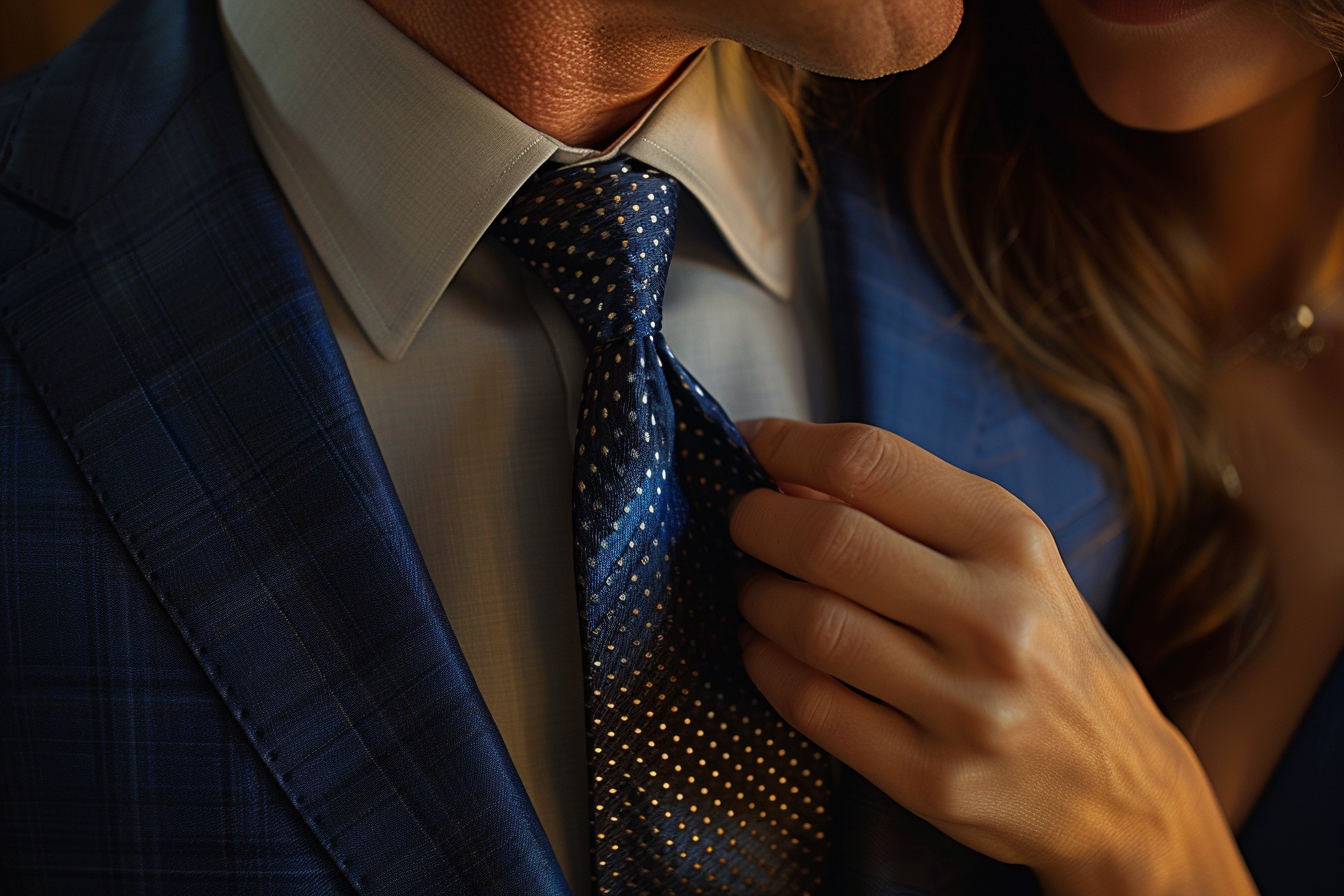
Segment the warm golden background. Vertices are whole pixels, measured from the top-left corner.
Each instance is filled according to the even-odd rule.
[[[0,82],[5,80],[56,53],[76,37],[110,4],[109,0],[0,0]]]

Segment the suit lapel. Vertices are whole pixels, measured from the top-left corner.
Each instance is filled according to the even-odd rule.
[[[74,220],[71,229],[0,281],[0,318],[86,479],[116,530],[237,721],[313,831],[360,892],[567,892],[548,843],[464,661],[426,572],[321,308],[248,135],[227,69],[223,66],[212,4],[195,0],[145,0],[121,5],[81,43],[99,45],[98,58],[125,59],[182,53],[162,46],[162,31],[174,29],[204,48],[189,59],[160,60],[153,110],[124,108],[97,126],[132,128],[151,120],[154,131],[134,151],[118,151],[123,173],[109,182],[104,169],[80,181],[80,171],[62,170],[63,189],[43,168],[8,165],[1,181]],[[41,157],[43,134],[77,148],[97,145],[98,136],[56,118],[73,114],[68,103],[30,108],[11,137],[8,158]],[[98,79],[98,69],[57,61],[45,89],[61,95],[62,76]],[[136,146],[135,133],[106,145]],[[163,110],[174,85],[180,101]]]

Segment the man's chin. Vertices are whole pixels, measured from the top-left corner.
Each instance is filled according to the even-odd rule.
[[[884,0],[854,16],[851,22],[838,26],[831,21],[810,30],[808,34],[776,35],[772,39],[742,40],[748,45],[768,55],[815,74],[853,80],[867,80],[917,68],[931,61],[945,50],[957,33],[962,17],[962,0]]]

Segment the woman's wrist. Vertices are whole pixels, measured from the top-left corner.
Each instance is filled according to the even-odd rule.
[[[1143,788],[1150,796],[1144,811],[1116,812],[1113,817],[1099,820],[1094,840],[1098,847],[1085,857],[1065,860],[1055,867],[1036,869],[1047,896],[1175,896],[1197,892],[1214,892],[1227,896],[1254,896],[1258,893],[1222,810],[1197,757],[1182,736],[1172,726],[1168,762],[1157,764],[1155,779]]]

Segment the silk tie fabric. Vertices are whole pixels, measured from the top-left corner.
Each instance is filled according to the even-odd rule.
[[[771,484],[726,414],[675,358],[660,331],[663,290],[674,241],[677,182],[658,171],[621,158],[606,163],[539,174],[522,189],[492,230],[548,286],[573,318],[589,351],[576,438],[573,496],[576,574],[583,628],[595,891],[601,894],[818,893],[827,840],[829,768],[827,757],[774,714],[741,669],[732,568],[742,559],[728,537],[727,508],[734,495]]]

